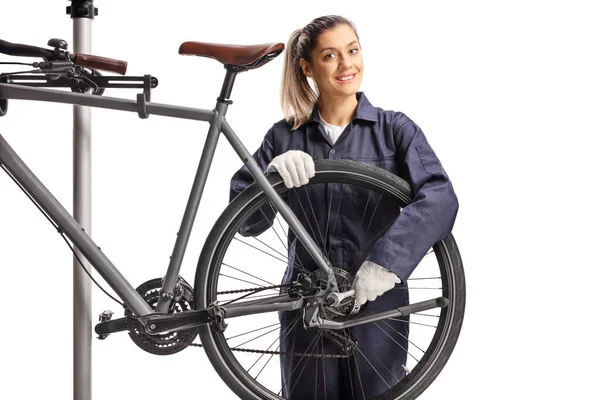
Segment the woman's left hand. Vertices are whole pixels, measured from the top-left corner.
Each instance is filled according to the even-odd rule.
[[[400,279],[393,273],[387,269],[377,264],[370,261],[365,261],[361,266],[356,275],[353,285],[355,292],[355,298],[360,305],[364,304],[367,300],[372,301],[394,287],[396,283],[400,283]]]

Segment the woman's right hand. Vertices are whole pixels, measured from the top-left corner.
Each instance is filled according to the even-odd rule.
[[[284,181],[284,183],[287,188],[298,187],[308,183],[309,179],[315,175],[315,169],[314,162],[311,156],[308,154],[299,150],[290,150],[280,155],[275,157],[267,167],[267,171],[274,170],[280,174]]]

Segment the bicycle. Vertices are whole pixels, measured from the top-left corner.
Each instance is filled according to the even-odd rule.
[[[102,97],[105,88],[111,86],[98,70],[126,75],[127,62],[90,55],[68,53],[65,41],[51,39],[49,49],[0,41],[0,53],[43,58],[42,62],[33,63],[34,73],[48,77],[45,83],[30,83],[21,72],[0,75],[0,116],[6,114],[9,99],[44,101],[137,112],[140,118],[158,115],[209,122],[208,134],[165,277],[149,280],[136,288],[131,285],[91,238],[39,180],[0,133],[0,166],[36,205],[72,248],[76,246],[122,301],[113,297],[94,281],[104,292],[124,307],[124,317],[113,319],[113,312],[103,311],[95,330],[101,340],[116,332],[126,331],[137,346],[150,353],[162,355],[173,354],[193,345],[197,335],[213,366],[232,391],[243,399],[280,399],[281,389],[267,387],[267,378],[258,379],[268,366],[277,375],[277,365],[268,365],[275,355],[284,354],[275,343],[298,323],[315,331],[315,339],[308,350],[300,354],[302,372],[313,358],[318,372],[318,359],[335,358],[349,362],[354,357],[363,356],[389,388],[374,399],[414,399],[428,387],[443,369],[455,346],[461,329],[465,305],[465,279],[460,253],[452,234],[432,246],[417,268],[420,274],[394,290],[401,290],[420,300],[407,306],[388,310],[373,310],[358,306],[353,297],[351,268],[361,262],[371,244],[385,233],[394,220],[389,218],[390,209],[400,213],[411,201],[411,186],[400,177],[374,165],[350,160],[315,160],[316,174],[306,186],[288,189],[277,172],[263,172],[225,119],[235,78],[239,74],[265,65],[285,50],[282,43],[244,46],[186,42],[179,47],[180,54],[213,58],[224,65],[227,72],[214,110],[190,108],[150,102],[150,93],[158,80],[148,75],[141,79],[143,90],[135,100]],[[256,181],[229,203],[211,230],[201,252],[193,287],[178,274],[197,212],[218,139],[221,133],[225,136]],[[399,380],[391,371],[377,370],[347,328],[374,323],[395,342],[405,340],[410,360],[403,366],[406,375]],[[326,247],[339,219],[346,186],[350,188],[344,213],[355,212],[362,214],[359,231],[361,248],[355,249],[354,257],[344,266],[332,261]],[[327,214],[317,217],[310,195],[311,188],[317,185],[341,185],[340,199],[325,199]],[[410,323],[412,340],[407,337],[394,339],[393,324]],[[284,266],[296,276],[291,283],[274,284],[284,275],[272,266]],[[315,265],[310,269],[298,262],[297,251],[304,251],[312,256]],[[275,320],[279,314],[293,311],[300,314],[285,326]],[[322,353],[324,339],[337,345],[336,353]],[[270,237],[284,246],[283,253],[263,242]],[[235,250],[237,245],[260,252],[250,259],[244,252]],[[37,87],[45,85],[71,87],[73,93]],[[250,342],[265,345],[263,350],[241,347]],[[427,346],[418,346],[415,338],[431,340]],[[251,334],[253,339],[234,345],[240,338]],[[439,287],[418,286],[423,281],[436,283]],[[264,326],[251,330],[249,319]],[[279,330],[275,341],[264,337]],[[251,244],[241,238],[255,239]],[[292,386],[294,382],[278,382]],[[418,358],[411,353],[423,354]]]

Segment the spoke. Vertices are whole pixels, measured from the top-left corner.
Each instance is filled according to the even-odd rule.
[[[322,336],[322,332],[320,329],[319,331],[315,336],[315,337],[307,349],[306,353],[300,359],[294,368],[289,375],[293,375],[294,372],[300,364],[305,357],[306,359],[306,363],[305,361],[304,366],[300,372],[300,373],[296,382],[290,391],[291,394],[300,380],[300,376],[301,376],[309,361],[311,357],[306,357],[307,352],[308,353],[312,353],[317,346],[318,342],[318,339]],[[283,384],[284,386],[287,382],[287,379]]]
[[[314,238],[316,239],[317,237],[315,233],[314,229],[312,225],[309,221],[309,218],[301,202],[296,190],[294,190],[295,195],[298,201],[298,203],[306,219],[307,223],[310,228]],[[319,234],[321,238],[321,241],[324,242],[323,239],[322,234],[321,234],[313,207],[305,187],[304,188],[305,192],[306,192],[310,207],[313,213],[314,219],[316,223]],[[325,247],[323,247],[323,250],[325,250]]]
[[[225,277],[229,278],[243,282],[256,286],[261,287],[266,287],[263,285],[259,284],[245,280],[227,275],[222,273],[219,273],[219,275]],[[274,290],[276,289],[272,289],[270,290]]]
[[[437,328],[437,326],[421,323],[411,321],[407,322],[407,321],[394,318],[387,318],[394,321],[396,321],[413,324],[416,325],[426,326],[428,327]]]
[[[389,318],[385,318],[387,319],[400,322],[418,325],[426,326],[434,328],[437,328],[437,326],[411,321],[407,321],[391,317]],[[374,308],[370,308],[370,310],[365,310],[365,312],[367,312],[371,314],[376,314],[371,311],[371,310],[376,311],[391,311],[387,309]],[[426,315],[432,317],[440,317],[435,315],[423,314],[416,313],[412,315]]]
[[[335,234],[335,229],[339,215],[339,210],[341,205],[341,201],[343,196],[343,190],[344,184],[342,184],[341,194],[340,196],[340,200],[338,204],[337,212],[335,222],[334,220],[334,225],[332,229],[332,235]],[[331,239],[329,245],[329,249],[327,252],[328,257],[329,255],[331,250],[331,246],[332,242]]]
[[[421,360],[419,360],[415,357],[405,348],[399,343],[387,332],[376,322],[373,323],[383,332],[393,341],[404,351],[414,359],[417,363]]]
[[[271,208],[275,214],[275,218],[276,218],[280,226],[283,233],[289,242],[289,238],[278,216],[276,211],[273,207],[273,206],[270,201],[269,204]],[[297,252],[296,254],[294,254],[296,258],[300,265],[298,268],[296,264],[293,259],[292,261],[292,265],[296,268],[300,270],[301,272],[305,272],[308,273],[308,269],[304,268],[302,262],[297,256]],[[286,258],[289,262],[290,260],[289,252],[288,248],[274,228],[273,226],[272,228],[276,235],[282,244],[284,248],[288,253],[288,254]]]
[[[331,194],[330,196],[328,209],[326,227],[325,238],[327,239],[328,235],[327,237],[329,223],[329,219],[331,208],[332,199],[333,195],[333,190],[331,190]],[[325,184],[325,188],[327,188],[327,184]]]
[[[320,229],[312,203],[310,200],[309,196],[308,198],[308,193],[305,186],[305,192],[309,201],[309,203],[315,222],[323,243],[323,251],[325,251],[326,245],[326,241]]]
[[[354,393],[354,387],[352,377],[352,372],[351,370],[349,358],[345,359],[347,360],[349,376],[351,385],[350,384],[351,388],[352,400],[356,399],[355,398]]]
[[[380,320],[384,323],[391,329],[399,335],[401,336],[423,353],[425,353],[425,351],[423,350],[409,339],[403,334],[390,325],[387,321],[383,320]]]
[[[287,264],[287,260],[285,259],[281,259],[272,254],[269,253],[261,249],[242,240],[236,237],[234,237],[234,239],[242,243],[259,251],[265,254],[282,262],[286,264]]]
[[[272,283],[256,276],[239,269],[228,264],[222,262],[222,265],[224,265],[235,270],[240,272],[244,274],[252,277],[256,279],[266,283],[271,286],[272,286],[276,285]]]
[[[357,374],[358,375],[359,383],[363,397],[363,400],[367,399],[366,398],[364,391],[364,390],[361,377],[359,368],[357,362],[357,357],[355,356],[353,356]]]
[[[325,364],[324,366],[325,361],[325,357],[324,357],[321,359],[322,363],[323,377],[324,381],[323,384],[324,386],[325,400],[327,399],[327,390],[325,372]],[[323,336],[321,336],[321,351],[323,355],[325,352],[323,341]]]
[[[359,347],[356,347],[356,350],[360,351],[359,352],[365,359],[368,363],[382,380],[389,389],[391,389],[391,387],[387,382],[381,375],[379,372],[372,364],[369,360],[360,349]]]
[[[356,267],[354,265],[354,264],[360,253],[361,255],[361,246],[366,232],[363,231],[363,223],[369,204],[370,198],[373,192],[374,191],[370,190],[369,193],[363,212],[358,229],[358,246],[356,254],[354,258],[350,264],[348,266],[349,269],[353,269],[353,271]]]
[[[381,199],[382,195],[380,192],[378,200],[372,214],[371,219],[367,228],[365,231],[367,234],[370,227],[374,217],[376,213],[376,209],[377,209]]]
[[[366,245],[367,246],[374,242],[377,238],[378,239],[381,234],[385,232],[394,224],[395,220],[393,218],[388,225],[387,225],[370,240]]]
[[[279,327],[276,328],[270,331],[260,335],[243,343],[236,346],[231,349],[234,349],[239,348],[239,347],[244,345],[259,338],[264,336],[275,331],[279,329]]]
[[[396,378],[398,377],[394,375],[380,359],[377,359],[377,360],[386,371],[398,382],[400,382],[400,379]],[[344,331],[344,334],[347,338],[351,340],[351,339]]]
[[[283,338],[284,339],[287,337],[300,318],[300,315],[293,321],[293,325],[291,321],[282,333],[280,333],[279,337],[275,339],[267,349],[267,352],[278,340],[281,341],[282,339],[282,335],[284,335]],[[269,358],[265,364],[254,378],[256,380],[260,374],[264,369],[273,356],[272,353]],[[248,373],[254,366],[266,353],[263,353],[253,364],[247,371]],[[279,350],[280,345],[279,345],[275,351]]]
[[[287,260],[281,260],[287,264],[289,256],[287,256],[276,249],[270,246],[256,237],[252,237],[256,240],[262,244],[275,252],[286,259]],[[298,267],[296,268],[300,269],[300,267]]]
[[[362,227],[364,218],[366,214],[366,212],[368,208],[370,198],[373,191],[371,189],[369,192],[369,195],[366,202],[365,208],[363,212],[359,226],[359,228],[362,232]]]
[[[314,377],[315,383],[315,400],[317,400],[318,386],[318,359],[315,359],[315,379]]]
[[[270,361],[274,355],[275,354],[271,354],[269,358],[261,370],[255,378],[256,380],[262,371]],[[294,323],[294,326],[300,319],[300,317],[297,317]],[[275,351],[279,351],[281,343],[282,342],[280,342]],[[291,328],[286,335],[283,339],[284,339],[288,336],[291,331]],[[293,329],[293,326],[292,327]]]
[[[275,215],[275,220],[276,218],[285,236],[285,230],[282,225],[277,216],[277,213],[273,206],[269,201],[268,203]],[[272,225],[271,228],[282,244],[285,250],[287,251],[287,247],[285,243],[283,241],[280,236]],[[261,212],[265,218],[266,219],[268,220],[261,207]]]
[[[246,335],[254,332],[272,327],[276,325],[280,325],[280,323],[278,323],[270,325],[260,328],[244,333],[240,334],[227,338],[225,338],[225,340],[229,340],[234,338]]]
[[[411,278],[407,279],[410,281],[411,280],[426,280],[441,279],[441,277],[426,277],[422,278]]]
[[[366,248],[378,238],[383,233],[389,229],[389,227],[396,221],[394,220],[393,220],[385,227],[367,243],[364,247]],[[354,265],[359,254],[361,254],[361,253],[360,249],[357,249],[356,254],[353,259],[348,265],[350,266]]]
[[[415,313],[411,315],[416,315],[423,316],[439,318],[441,316],[437,315],[427,314],[419,313]]]

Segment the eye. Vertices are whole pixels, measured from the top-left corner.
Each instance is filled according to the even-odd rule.
[[[358,54],[359,50],[358,48],[352,48],[350,51],[351,54],[353,55]]]
[[[329,53],[325,55],[325,59],[328,60],[328,59],[332,59],[336,56],[335,53],[331,52],[333,53]]]

